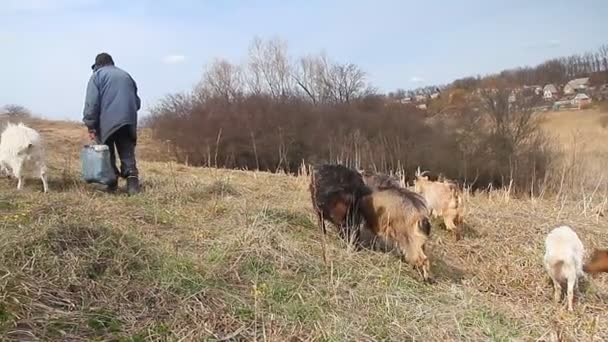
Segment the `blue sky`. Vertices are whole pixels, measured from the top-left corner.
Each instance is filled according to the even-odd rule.
[[[265,38],[279,37],[287,41],[292,56],[324,51],[335,60],[355,63],[364,69],[375,86],[382,91],[448,82],[458,77],[495,72],[511,67],[537,64],[549,58],[591,50],[608,41],[608,0],[582,0],[578,1],[546,0],[462,0],[458,1],[436,0],[417,1],[401,0],[306,0],[250,0],[172,0],[0,0],[0,105],[18,103],[45,117],[80,120],[84,93],[94,55],[104,50],[113,55],[116,64],[131,73],[138,83],[143,101],[143,112],[166,94],[190,89],[200,78],[204,65],[217,56],[239,63],[243,60],[254,36]]]

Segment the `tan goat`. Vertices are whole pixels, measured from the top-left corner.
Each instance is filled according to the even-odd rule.
[[[432,283],[433,281],[430,275],[430,263],[425,251],[426,243],[429,237],[431,227],[428,217],[428,211],[423,198],[419,195],[406,189],[387,188],[376,191],[362,198],[359,208],[365,220],[367,228],[375,235],[394,242],[398,247],[405,261],[416,268],[426,282]]]
[[[418,168],[414,183],[414,190],[424,197],[428,208],[433,217],[441,217],[445,224],[447,230],[454,233],[457,239],[461,236],[463,228],[462,226],[464,218],[464,203],[462,193],[456,184],[444,179],[436,181],[431,181],[420,172],[420,168]]]

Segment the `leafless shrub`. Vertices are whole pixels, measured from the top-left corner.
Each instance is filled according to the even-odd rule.
[[[481,92],[479,106],[465,114],[462,124],[463,129],[459,135],[459,144],[466,163],[464,170],[467,180],[476,179],[480,185],[499,187],[507,185],[512,181],[515,188],[530,191],[542,181],[552,160],[554,152],[548,139],[544,136],[539,128],[539,122],[533,111],[537,98],[520,96],[514,96],[510,89],[503,88]]]
[[[508,183],[508,179],[517,178],[516,186],[526,190],[543,177],[549,159],[548,155],[531,111],[533,104],[524,98],[511,104],[506,90],[468,100],[459,107],[459,116],[448,123],[441,120],[429,121],[422,111],[414,107],[387,103],[384,97],[375,93],[362,70],[355,65],[335,63],[324,55],[303,57],[292,63],[287,57],[286,44],[278,40],[266,42],[256,39],[252,45],[248,62],[242,67],[217,59],[205,72],[201,82],[192,93],[167,96],[156,106],[148,122],[158,140],[168,142],[174,159],[191,165],[293,172],[297,173],[303,161],[310,163],[329,161],[386,172],[401,170],[404,176],[411,175],[419,165],[428,170],[441,172],[449,178],[483,187],[491,183],[497,186]]]
[[[10,118],[27,118],[31,117],[31,111],[25,107],[20,105],[13,104],[9,104],[9,105],[4,106],[2,111],[0,111],[0,114],[4,114],[8,116]]]

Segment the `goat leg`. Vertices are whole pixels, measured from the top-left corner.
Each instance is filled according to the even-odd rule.
[[[568,279],[567,288],[568,309],[568,311],[573,311],[573,306],[574,288],[576,280],[574,279]]]
[[[326,229],[325,224],[322,213],[317,211],[318,215],[318,221],[322,232],[321,237],[322,257],[325,265],[326,263],[327,265],[326,246],[325,237],[326,233]]]
[[[44,166],[40,168],[40,177],[43,184],[43,189],[44,193],[47,193],[48,191],[48,185],[46,177],[46,169]]]
[[[561,294],[562,290],[561,286],[557,280],[552,277],[552,280],[554,288],[554,302],[558,304],[561,298]]]
[[[321,229],[322,232],[325,236],[326,232],[326,228],[324,219],[322,213],[318,212],[317,211],[318,221],[318,225]]]

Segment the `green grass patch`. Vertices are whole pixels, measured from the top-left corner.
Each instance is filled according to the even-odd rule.
[[[517,331],[520,329],[509,319],[502,313],[498,312],[486,307],[477,308],[468,310],[464,313],[464,317],[461,323],[462,327],[473,329],[478,329],[487,337],[493,341],[511,341],[514,339],[519,337]]]
[[[202,202],[207,201],[214,198],[229,197],[238,197],[241,195],[237,188],[226,181],[222,180],[218,180],[208,185],[195,185],[185,192],[184,197],[189,202]]]
[[[98,334],[103,334],[109,332],[120,332],[122,323],[120,319],[113,312],[104,310],[101,310],[90,313],[90,317],[87,319],[87,323],[88,327],[94,330]]]
[[[14,210],[19,207],[18,206],[17,203],[15,203],[14,199],[2,198],[0,198],[0,213],[5,211],[9,211]]]
[[[0,325],[11,320],[13,316],[12,315],[9,311],[8,307],[3,303],[0,303]]]
[[[249,278],[254,279],[261,278],[263,279],[270,276],[275,276],[277,272],[274,264],[270,261],[260,256],[254,255],[247,255],[242,265],[242,273]]]
[[[312,221],[308,215],[304,213],[292,211],[276,208],[268,208],[263,211],[264,216],[270,223],[279,224],[286,224],[293,227],[299,227],[307,229],[316,229],[317,227],[316,223]]]

